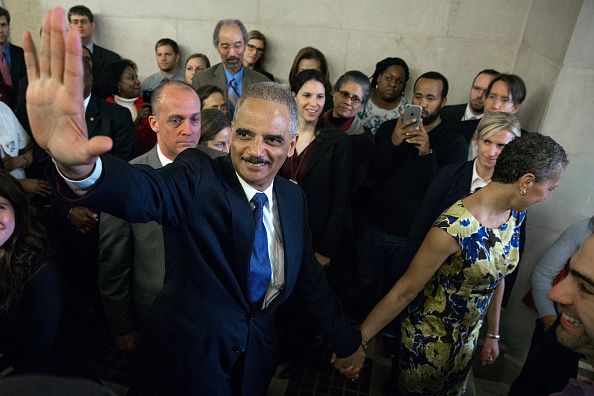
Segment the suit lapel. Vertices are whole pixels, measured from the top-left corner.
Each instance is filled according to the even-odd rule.
[[[249,214],[251,213],[251,208],[246,198],[245,193],[238,180],[234,169],[229,158],[226,157],[214,160],[220,162],[223,175],[223,184],[225,193],[231,212],[233,238],[233,242],[235,246],[235,262],[233,270],[242,289],[246,302],[248,301],[247,284],[247,280],[249,264],[255,231],[253,219]]]
[[[285,279],[284,286],[284,290],[292,290],[297,278],[299,268],[297,268],[294,260],[298,252],[299,240],[296,232],[300,228],[295,224],[303,224],[303,219],[298,219],[298,213],[302,213],[297,208],[294,197],[284,183],[277,176],[275,179],[274,189],[281,228],[284,253],[284,273]],[[283,296],[279,296],[270,304],[270,309],[284,300]]]
[[[147,164],[156,169],[160,168],[164,165],[162,165],[157,152],[157,146],[153,147],[148,153],[147,158]]]
[[[314,140],[314,146],[312,154],[307,163],[307,166],[304,173],[306,177],[309,174],[310,170],[315,169],[316,164],[318,163],[320,159],[324,157],[327,151],[331,148],[333,142],[334,141],[328,138],[324,137],[321,139]]]
[[[88,136],[89,138],[96,135],[96,130],[100,123],[99,106],[96,97],[92,94],[89,103],[85,112],[85,118],[87,126]]]
[[[213,79],[214,85],[224,88],[223,89],[225,97],[225,100],[227,100],[227,84],[226,77],[222,63],[221,63],[216,67],[214,68],[213,73]]]

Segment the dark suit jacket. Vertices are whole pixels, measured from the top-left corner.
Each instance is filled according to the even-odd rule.
[[[442,168],[429,186],[418,209],[412,224],[408,238],[409,262],[417,251],[436,218],[458,200],[470,193],[470,187],[472,180],[474,161],[468,161],[461,164],[448,165]]]
[[[136,147],[136,134],[132,119],[129,111],[125,108],[116,104],[108,103],[92,94],[91,98],[86,110],[85,115],[88,131],[88,138],[100,135],[112,137],[113,141],[113,147],[110,153],[127,161],[131,160],[134,156]]]
[[[276,299],[266,308],[252,307],[249,301],[247,276],[255,229],[250,206],[229,158],[225,157],[212,160],[198,150],[188,148],[170,165],[156,170],[146,166],[132,166],[109,155],[103,156],[103,177],[91,193],[79,200],[81,204],[97,208],[132,222],[145,222],[154,220],[163,224],[166,262],[165,286],[151,309],[151,324],[146,342],[149,355],[146,362],[151,365],[147,380],[149,393],[223,395],[232,394],[230,375],[240,364],[244,367],[241,383],[242,394],[263,395],[276,368],[276,311],[295,292],[303,299],[303,306],[327,334],[339,356],[346,356],[355,352],[360,342],[360,334],[352,328],[327,284],[321,268],[313,257],[304,194],[296,185],[281,177],[275,177],[274,186],[284,247],[285,283]]]
[[[408,253],[409,262],[413,258],[435,220],[447,209],[456,202],[470,193],[474,163],[474,159],[461,164],[456,164],[445,166],[441,169],[430,185],[425,194],[413,221],[408,238]],[[520,259],[522,256],[525,244],[526,230],[526,218],[520,228]],[[508,297],[515,280],[518,269],[506,277],[506,290]]]
[[[463,121],[461,120],[465,112],[467,104],[466,103],[457,105],[445,106],[440,112],[441,118],[445,120],[451,124],[455,125],[465,138],[467,142],[470,142],[476,130],[478,124],[481,120],[473,120]]]
[[[24,57],[24,53],[23,48],[11,43],[9,48],[11,60],[10,67],[10,72],[12,84],[12,92],[9,93],[9,98],[12,102],[12,106],[15,107],[16,103],[17,96],[19,92],[19,87],[22,81],[21,81],[26,75],[26,67]],[[0,73],[0,82],[3,83],[5,82]]]
[[[351,226],[349,208],[352,166],[352,151],[350,137],[335,128],[322,130],[316,139],[312,154],[308,162],[303,180],[300,184],[305,193],[308,202],[309,218],[314,248],[316,252],[331,258],[335,257],[341,241],[341,235],[349,230]]]
[[[18,85],[23,77],[27,77],[27,68],[25,65],[25,54],[22,48],[17,45],[10,43],[10,76],[15,93],[18,92]],[[4,82],[1,75],[0,76],[0,80]]]
[[[92,94],[91,98],[85,112],[85,117],[89,139],[95,136],[108,136],[112,138],[113,144],[110,154],[118,157],[126,161],[128,161],[134,158],[136,147],[136,134],[129,110],[116,104],[108,103]],[[69,210],[74,206],[82,206],[80,205],[71,205],[59,199],[54,199],[53,203],[58,218],[66,218]],[[36,160],[46,165],[49,163],[49,156],[42,150],[42,157]]]
[[[100,96],[107,78],[106,75],[108,66],[112,63],[121,59],[120,55],[114,52],[94,44],[92,56],[93,64],[92,72],[93,78],[93,84],[92,93],[95,95]]]
[[[197,71],[193,78],[192,83],[193,88],[196,90],[206,85],[214,85],[221,89],[224,93],[225,98],[227,98],[227,82],[223,64],[219,63],[205,70]],[[249,86],[256,83],[270,81],[265,75],[250,69],[244,67],[244,74],[242,84],[242,90],[246,89]]]

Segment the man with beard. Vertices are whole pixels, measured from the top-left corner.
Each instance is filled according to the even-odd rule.
[[[178,44],[174,40],[167,38],[162,38],[155,44],[155,52],[157,64],[160,70],[147,78],[141,83],[141,91],[152,91],[164,82],[172,80],[184,82],[186,80],[181,72],[177,69],[180,57]]]
[[[244,89],[255,83],[269,81],[267,77],[262,74],[250,69],[243,67],[243,55],[248,37],[247,31],[241,20],[225,19],[218,22],[213,33],[213,44],[219,53],[222,62],[204,70],[196,72],[191,85],[197,90],[202,87],[208,85],[213,85],[219,87],[225,94],[229,106],[231,118],[233,115],[236,104]]]
[[[590,235],[572,257],[569,263],[567,276],[551,289],[548,297],[556,304],[559,317],[553,326],[538,340],[533,340],[529,353],[521,373],[512,385],[509,395],[548,395],[553,393],[557,395],[594,395],[593,379],[594,375],[592,367],[594,362],[594,235]]]
[[[484,109],[485,93],[491,81],[500,74],[496,70],[490,69],[486,69],[479,72],[474,79],[471,88],[469,95],[469,100],[467,104],[462,104],[446,106],[441,110],[441,118],[452,124],[456,125],[469,143],[473,135],[480,120],[484,114]]]
[[[360,234],[357,243],[357,260],[355,298],[357,320],[361,320],[367,315],[380,296],[384,295],[405,271],[408,264],[405,260],[407,237],[413,220],[426,190],[439,168],[447,164],[465,162],[467,153],[467,143],[458,130],[440,118],[440,111],[447,102],[448,81],[442,74],[432,71],[421,75],[415,82],[412,104],[422,106],[422,123],[414,128],[415,120],[405,121],[401,118],[387,121],[380,126],[376,134],[375,158],[369,176],[373,185],[363,218]],[[384,331],[384,346],[397,341],[397,324],[393,328],[389,325]]]

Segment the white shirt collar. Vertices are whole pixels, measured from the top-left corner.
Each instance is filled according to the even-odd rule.
[[[236,174],[241,185],[249,202],[253,198],[255,194],[259,192],[263,192],[267,196],[268,200],[268,208],[271,212],[272,210],[273,194],[273,190],[274,180],[268,188],[263,191],[259,191],[242,179],[240,175],[236,171]]]
[[[165,166],[173,162],[173,161],[166,157],[162,152],[160,148],[159,144],[157,144],[157,154],[160,162],[162,166]]]
[[[478,114],[480,115],[475,115],[472,111],[470,107],[470,106],[469,102],[466,107],[465,112],[461,120],[461,121],[465,121],[477,119],[482,119],[484,115],[484,113]]]
[[[91,93],[89,96],[84,99],[84,104],[85,112],[87,108],[90,101],[91,95]]]
[[[490,181],[491,180],[484,180],[484,179],[480,177],[477,171],[477,159],[475,159],[473,165],[473,172],[471,181],[471,185],[470,192],[474,192],[475,191],[479,188],[485,187]]]

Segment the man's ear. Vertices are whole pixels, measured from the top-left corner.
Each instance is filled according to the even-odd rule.
[[[158,134],[158,120],[156,116],[152,115],[151,114],[148,118],[149,124],[151,128],[154,132]]]

